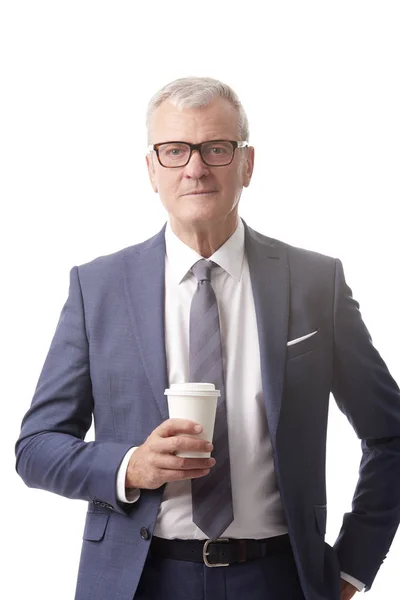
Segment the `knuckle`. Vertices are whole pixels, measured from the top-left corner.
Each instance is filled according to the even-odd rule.
[[[173,442],[172,443],[173,449],[176,451],[180,449],[181,447],[182,441],[181,443],[181,438],[177,436],[176,436],[172,438]]]
[[[178,457],[178,468],[182,470],[183,469],[184,469],[186,465],[186,461],[185,458],[181,457]]]
[[[171,425],[171,421],[170,419],[165,421],[154,430],[161,434],[168,433],[169,430]]]
[[[170,437],[172,434],[171,428],[169,424],[164,424],[160,429],[159,433],[161,437]]]
[[[155,444],[155,440],[150,437],[147,440],[143,446],[144,451],[147,456],[149,456],[154,452]]]

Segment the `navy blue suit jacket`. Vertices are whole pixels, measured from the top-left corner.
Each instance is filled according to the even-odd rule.
[[[272,442],[276,475],[300,578],[307,600],[332,598],[326,584],[332,574],[339,579],[340,568],[370,586],[394,538],[400,515],[400,391],[374,346],[345,280],[340,260],[300,249],[259,234],[245,224],[245,249],[248,258],[257,319],[265,408]],[[152,431],[169,417],[164,389],[168,387],[164,329],[165,226],[154,238],[71,269],[69,293],[17,444],[17,470],[27,485],[89,502],[75,600],[132,600],[145,562],[164,488],[142,491],[139,501],[132,505],[120,504],[116,497],[116,472],[128,448],[141,445]],[[334,549],[324,542],[326,515],[325,460],[328,404],[331,391],[362,442],[362,461],[351,513],[346,514]],[[94,416],[95,442],[83,441]],[[288,347],[287,342],[316,330],[316,335]]]

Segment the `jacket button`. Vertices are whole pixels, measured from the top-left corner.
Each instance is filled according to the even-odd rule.
[[[144,540],[148,540],[150,538],[150,534],[146,527],[142,527],[140,530],[140,534],[141,536]]]

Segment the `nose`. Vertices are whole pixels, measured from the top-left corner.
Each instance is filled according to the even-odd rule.
[[[208,166],[204,163],[198,150],[194,150],[188,164],[184,167],[185,171],[185,176],[189,178],[198,179],[208,174],[209,172]]]

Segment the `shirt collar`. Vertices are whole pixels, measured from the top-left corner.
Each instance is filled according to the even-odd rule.
[[[166,251],[168,263],[174,278],[179,285],[195,263],[203,257],[183,242],[172,230],[169,220],[168,220],[165,232]],[[209,259],[217,264],[238,282],[240,281],[242,269],[244,253],[244,226],[241,218],[239,218],[237,227],[234,233],[228,239]]]

